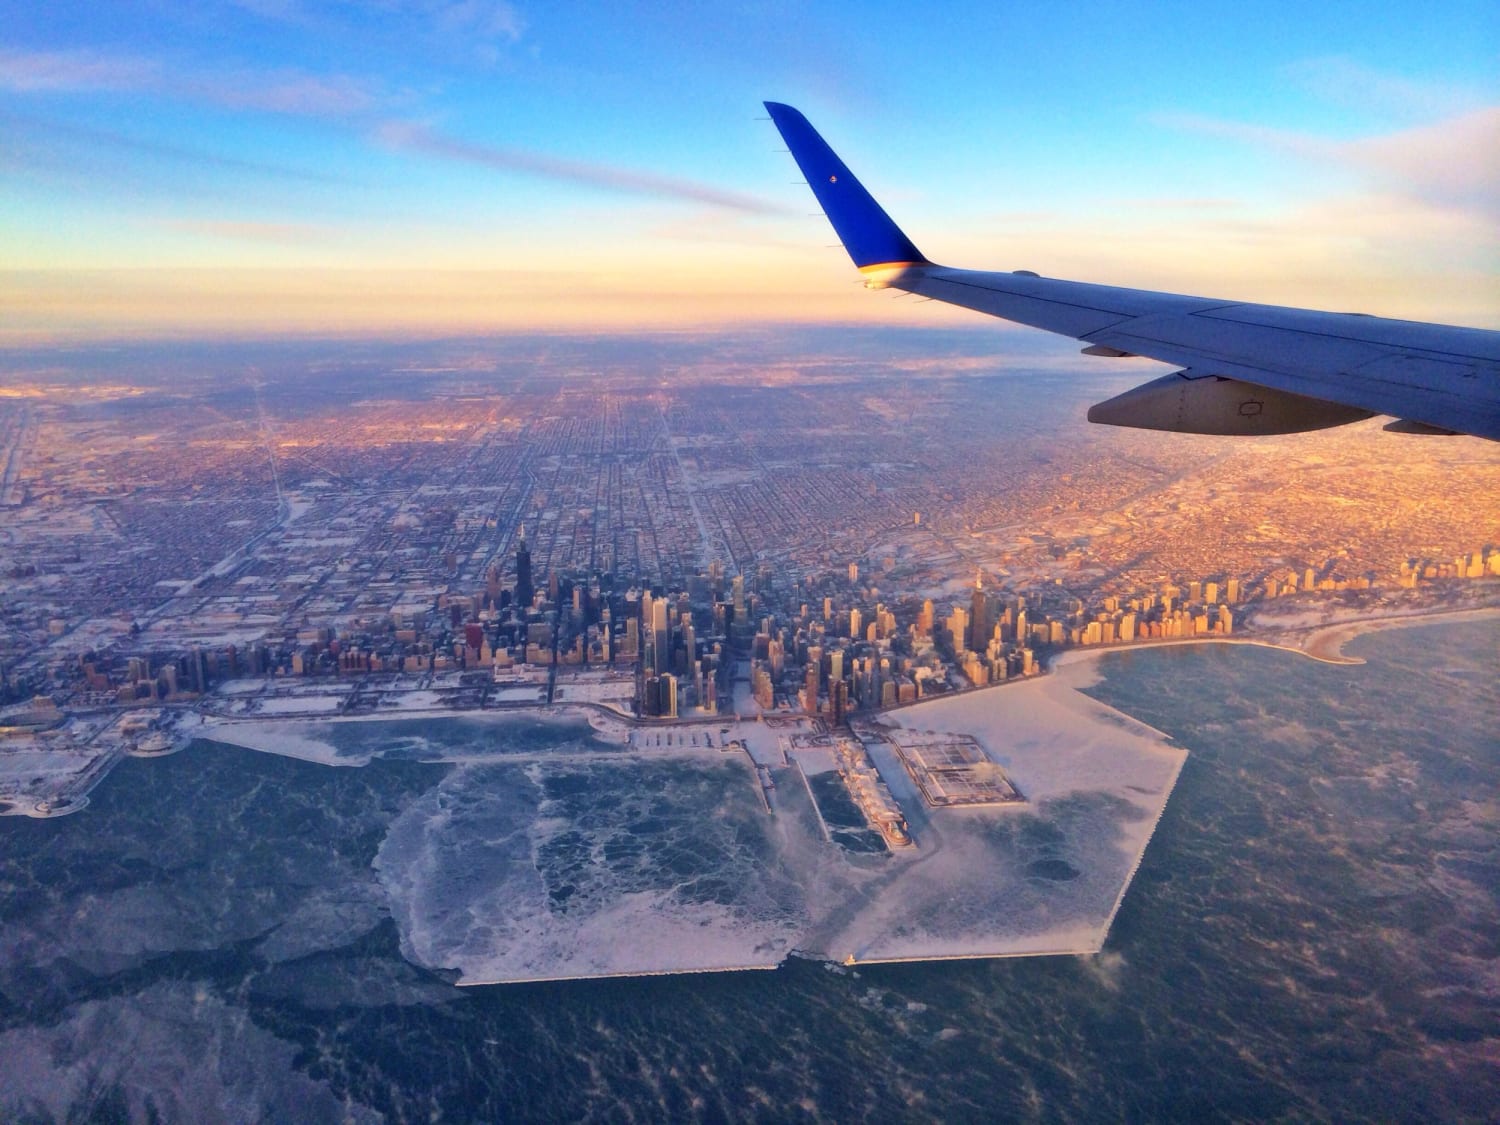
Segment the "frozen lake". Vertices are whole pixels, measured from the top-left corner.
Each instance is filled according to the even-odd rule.
[[[384,759],[448,764],[440,780],[391,821],[373,863],[408,959],[426,968],[454,971],[465,984],[773,967],[793,952],[845,962],[1097,952],[1186,755],[1157,732],[1078,692],[1088,666],[1073,666],[1057,676],[917,705],[887,715],[887,725],[971,734],[1028,798],[1020,807],[926,808],[893,752],[871,743],[872,758],[906,814],[916,846],[891,852],[861,826],[834,773],[804,781],[782,750],[810,724],[726,723],[712,727],[715,749],[644,736],[628,746],[598,737],[581,717],[509,715],[333,722],[277,721],[209,723],[203,736],[328,765],[361,765]],[[755,763],[773,783],[765,802]]]

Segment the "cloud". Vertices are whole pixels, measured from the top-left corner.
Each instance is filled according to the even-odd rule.
[[[95,51],[30,51],[0,47],[0,90],[30,94],[98,92],[134,92],[210,103],[233,109],[249,109],[289,115],[331,117],[349,116],[371,108],[379,100],[366,83],[341,75],[318,76],[292,70],[219,69],[209,73],[182,66],[168,66],[154,60]]]
[[[249,12],[259,17],[280,22],[301,23],[305,21],[305,14],[299,0],[230,0],[231,5]]]
[[[1485,98],[1476,90],[1447,83],[1413,78],[1381,71],[1344,56],[1326,56],[1296,61],[1283,70],[1291,81],[1326,101],[1340,105],[1390,114],[1401,119],[1429,119],[1459,114],[1484,104]]]
[[[0,89],[23,93],[65,92],[85,90],[130,90],[146,88],[159,79],[159,67],[149,61],[86,50],[56,51],[30,51],[0,46]]]
[[[1500,219],[1500,106],[1489,107],[1430,125],[1342,144],[1339,155],[1376,176],[1423,199],[1474,207]]]
[[[1176,214],[1184,212],[1226,212],[1236,210],[1244,206],[1243,201],[1221,197],[1183,197],[1161,196],[1163,197],[1127,198],[1121,200],[1122,206],[1147,211],[1166,211]]]
[[[288,72],[267,75],[242,72],[210,79],[200,77],[186,80],[179,86],[179,92],[235,109],[251,109],[297,116],[347,116],[372,108],[378,100],[364,83],[344,76],[334,75],[324,77]]]
[[[17,115],[0,110],[0,123],[7,135],[8,146],[0,149],[0,167],[80,167],[79,156],[89,158],[80,163],[88,172],[118,177],[122,172],[119,156],[140,157],[155,161],[315,183],[339,182],[338,177],[291,166],[236,158],[198,148],[145,139],[115,131],[48,118]],[[117,179],[110,187],[118,187]]]
[[[1490,106],[1432,123],[1372,137],[1349,140],[1187,114],[1161,115],[1156,121],[1170,127],[1235,140],[1352,172],[1385,188],[1437,205],[1462,207],[1500,219],[1500,106]]]
[[[446,32],[480,36],[486,39],[514,43],[520,40],[527,25],[514,5],[503,0],[440,0],[414,6],[428,15]]]
[[[462,47],[460,54],[471,54],[488,63],[498,62],[504,50],[522,40],[528,25],[518,8],[507,0],[336,0],[314,6],[295,0],[228,0],[233,6],[264,20],[289,25],[305,32],[345,37],[354,32],[377,35],[406,45],[425,40],[452,55],[454,46]]]
[[[549,330],[581,331],[708,328],[757,322],[913,322],[911,307],[880,299],[855,286],[830,285],[817,274],[789,276],[767,265],[764,271],[726,276],[722,269],[655,270],[646,286],[638,269],[592,265],[584,269],[459,270],[309,267],[250,269],[149,268],[0,270],[0,344],[11,345],[80,340],[171,338],[210,332],[227,336],[399,336]],[[918,324],[943,317],[943,306],[927,305]]]
[[[240,220],[180,219],[168,219],[159,221],[160,226],[172,230],[241,242],[300,246],[310,243],[327,241],[328,232],[325,228],[303,223],[282,223]]]
[[[1154,115],[1151,120],[1165,127],[1238,141],[1261,147],[1275,149],[1310,158],[1331,159],[1336,152],[1339,142],[1309,134],[1267,126],[1226,120],[1192,113],[1163,113]]]
[[[397,151],[413,152],[508,172],[545,178],[625,194],[684,201],[751,214],[785,214],[784,209],[759,199],[691,181],[520,150],[465,141],[448,137],[420,123],[389,121],[376,128],[375,137],[380,142]]]
[[[1500,313],[1500,278],[1493,267],[1500,258],[1500,226],[1473,210],[1434,205],[1399,193],[1363,191],[1330,195],[1269,210],[1260,207],[1175,213],[1151,208],[1122,210],[1112,197],[1102,196],[1092,217],[1059,216],[1047,224],[1009,221],[1004,217],[950,231],[951,244],[963,248],[963,264],[1032,269],[1048,276],[1232,300],[1371,313],[1401,318],[1496,327]],[[922,240],[940,261],[949,258],[940,238]]]

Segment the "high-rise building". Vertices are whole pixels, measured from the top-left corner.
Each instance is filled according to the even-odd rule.
[[[954,607],[947,618],[946,625],[951,643],[956,653],[964,649],[968,639],[969,615],[962,607]]]
[[[802,704],[804,711],[810,714],[815,714],[818,708],[819,686],[819,669],[816,663],[809,663],[806,668],[804,678],[804,686],[802,694]]]
[[[531,556],[526,539],[524,523],[520,528],[519,539],[516,554],[517,577],[516,590],[516,600],[523,613],[531,607],[535,596],[531,568]]]
[[[771,710],[774,705],[774,691],[772,678],[767,669],[757,661],[752,667],[752,694],[758,705],[764,710]]]
[[[832,712],[832,717],[835,724],[843,723],[848,712],[849,706],[849,699],[848,684],[841,680],[830,684],[830,705]]]
[[[665,598],[657,598],[650,605],[651,618],[650,623],[651,644],[655,654],[655,669],[660,672],[670,671],[671,659],[670,636],[668,620],[668,604]]]
[[[982,571],[976,574],[975,586],[972,592],[968,647],[973,651],[982,653],[987,644],[989,627],[988,622],[988,611],[986,595],[982,587]]]

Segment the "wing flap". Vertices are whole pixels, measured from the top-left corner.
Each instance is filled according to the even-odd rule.
[[[1252,325],[1205,340],[1197,324],[1149,323],[1125,324],[1089,337],[1091,341],[1190,368],[1201,373],[1214,373],[1292,393],[1346,403],[1370,411],[1500,440],[1500,370],[1482,357],[1457,357],[1451,351],[1436,355],[1411,350],[1397,351],[1370,342],[1347,340],[1330,343],[1327,337]]]
[[[1366,411],[1417,420],[1442,428],[1500,440],[1500,335],[1481,330],[1156,293],[1045,278],[936,267],[910,268],[887,282],[890,286],[1131,354],[1149,357],[1203,374],[1212,373],[1298,395],[1345,403]]]

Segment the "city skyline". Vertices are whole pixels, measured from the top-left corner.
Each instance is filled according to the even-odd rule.
[[[1488,442],[1455,437],[1437,447],[1361,424],[1311,442],[1297,436],[1231,443],[1186,435],[1170,441],[1090,427],[1080,409],[1121,377],[1021,368],[989,351],[993,335],[975,328],[924,335],[885,329],[848,343],[833,329],[786,335],[543,338],[346,349],[336,345],[142,346],[76,356],[9,381],[0,409],[0,501],[13,518],[0,558],[12,583],[1,660],[12,697],[143,684],[194,649],[231,673],[530,671],[590,663],[639,670],[634,703],[651,715],[665,672],[693,682],[682,703],[699,705],[716,676],[725,705],[794,706],[810,644],[826,666],[837,651],[854,706],[889,706],[926,679],[945,690],[1028,674],[1060,647],[1238,633],[1245,605],[1316,589],[1363,613],[1434,579],[1485,576],[1500,537],[1490,504],[1497,465]],[[729,693],[730,651],[739,657],[740,698]],[[807,711],[834,703],[823,678]]]
[[[645,7],[595,12],[518,4],[396,3],[374,11],[289,1],[194,8],[6,4],[0,104],[10,152],[0,185],[8,342],[229,333],[419,334],[547,329],[696,328],[775,320],[958,324],[964,314],[904,307],[861,292],[809,206],[759,102],[774,97],[805,107],[938,260],[1233,298],[1494,326],[1497,303],[1496,183],[1500,96],[1493,65],[1498,19],[1488,5],[1296,8],[1225,11],[1208,21],[1168,3],[1122,17],[1102,4],[1047,15],[954,7],[946,21],[914,21],[897,6],[702,14]]]

